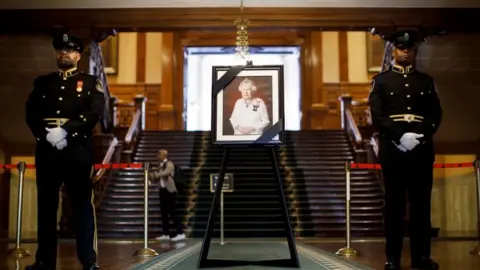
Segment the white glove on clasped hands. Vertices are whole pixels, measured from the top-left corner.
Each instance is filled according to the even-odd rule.
[[[414,148],[420,143],[417,139],[425,137],[424,136],[423,134],[409,133],[405,133],[400,140],[401,146],[402,146],[408,150],[412,150]]]
[[[61,150],[67,146],[67,140],[65,139],[60,140],[56,145],[55,143],[55,147],[59,150]]]
[[[395,146],[399,149],[399,150],[403,152],[407,152],[408,151],[405,147],[400,144]]]
[[[47,141],[51,143],[53,145],[51,146],[56,146],[60,141],[64,140],[67,135],[67,132],[63,129],[59,127],[55,127],[57,128],[46,128],[46,130],[48,133],[46,137]],[[66,141],[65,139],[65,143],[66,145]]]

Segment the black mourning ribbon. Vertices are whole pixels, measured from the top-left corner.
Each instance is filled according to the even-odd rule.
[[[231,68],[219,79],[213,84],[212,88],[212,92],[213,98],[216,98],[219,92],[229,85],[246,66],[251,66],[251,63],[247,63],[247,65],[243,65],[235,66]],[[282,131],[283,125],[283,119],[279,119],[279,121],[272,126],[267,130],[258,138],[252,144],[267,144],[271,142],[275,136],[276,136]]]

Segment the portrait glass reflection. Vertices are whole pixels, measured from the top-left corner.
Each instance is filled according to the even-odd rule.
[[[223,111],[224,115],[223,120],[223,135],[261,135],[263,131],[269,128],[271,122],[270,117],[272,114],[272,77],[268,76],[237,76],[226,88],[223,97]]]
[[[212,130],[215,134],[215,141],[218,143],[254,143],[264,133],[283,118],[283,66],[252,66],[244,69],[222,90],[214,97],[215,103],[214,110],[212,111],[214,120]],[[217,80],[225,74],[229,67],[214,67],[214,80]],[[276,144],[280,143],[280,139],[277,135],[270,143]]]

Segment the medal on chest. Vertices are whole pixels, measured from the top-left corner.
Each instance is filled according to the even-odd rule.
[[[257,112],[256,111],[258,110],[259,106],[260,105],[253,105],[253,111]]]
[[[83,88],[83,81],[77,81],[77,85],[76,90],[78,92],[82,92]]]

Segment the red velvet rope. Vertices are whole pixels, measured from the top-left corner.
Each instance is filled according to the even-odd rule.
[[[117,169],[136,168],[143,168],[143,164],[141,163],[114,163],[112,164],[94,164],[94,168],[97,169]],[[0,169],[17,169],[19,165],[17,164],[0,164]],[[35,169],[35,164],[26,164],[25,167],[27,169]]]
[[[435,164],[434,163],[433,168],[469,168],[474,167],[474,162],[469,162],[471,163],[451,163]],[[356,163],[351,163],[351,169],[376,170],[381,169],[381,165],[380,164],[376,164]]]
[[[94,164],[94,169],[116,169],[137,168],[143,168],[143,163],[113,163],[111,164]],[[474,167],[474,161],[469,163],[452,163],[434,164],[432,168],[469,168]],[[352,169],[375,170],[381,169],[381,165],[379,164],[356,163],[352,162],[350,165],[351,170]],[[0,169],[18,169],[18,164],[0,164]],[[26,164],[26,169],[35,169],[35,164]]]

